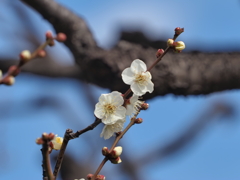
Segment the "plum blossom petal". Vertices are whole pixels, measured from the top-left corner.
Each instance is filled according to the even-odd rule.
[[[58,135],[55,135],[53,140],[51,140],[51,145],[50,145],[53,149],[58,150],[60,150],[61,147],[63,142],[63,138],[62,137],[58,137]]]
[[[130,98],[129,103],[126,104],[126,108],[127,112],[126,110],[126,115],[130,116],[136,113],[137,111],[141,106],[144,102],[145,101],[140,101],[139,98],[139,96],[138,96],[134,94],[132,94],[134,95]]]
[[[120,92],[114,91],[108,94],[102,94],[99,98],[99,102],[95,105],[95,109],[94,113],[97,118],[102,119],[102,121],[103,123],[108,125],[113,124],[118,120],[120,119],[124,119],[125,118],[126,108],[122,106],[124,102],[124,100]]]
[[[133,61],[130,67],[131,68],[126,68],[122,73],[122,78],[124,82],[124,83],[128,84],[135,95],[141,96],[145,94],[147,92],[152,93],[154,85],[151,80],[152,78],[150,72],[146,71],[147,69],[146,64],[142,61],[138,59],[137,59]]]
[[[119,119],[121,120],[117,120],[114,124],[106,125],[104,127],[100,135],[100,137],[104,137],[104,139],[108,139],[113,136],[114,133],[117,132],[121,131],[123,130],[124,122],[125,124],[125,119]]]

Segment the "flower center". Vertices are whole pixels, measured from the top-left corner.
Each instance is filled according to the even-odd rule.
[[[104,107],[105,112],[108,114],[113,114],[116,109],[116,106],[115,106],[111,104],[105,104]]]
[[[141,73],[137,74],[135,76],[135,82],[139,84],[144,85],[146,81],[146,76]]]

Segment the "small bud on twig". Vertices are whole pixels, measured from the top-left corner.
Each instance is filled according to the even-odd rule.
[[[180,34],[183,32],[184,32],[184,28],[177,27],[176,29],[175,27],[175,34],[179,35]]]
[[[51,31],[47,31],[45,35],[46,37],[46,39],[53,39],[53,36]]]
[[[134,122],[137,124],[141,124],[143,121],[143,119],[141,118],[136,118]]]
[[[118,146],[114,148],[109,155],[109,158],[113,158],[114,159],[120,156],[122,152],[122,147],[120,146]]]
[[[118,164],[122,162],[121,158],[119,157],[118,157],[114,159],[110,159],[111,163],[116,164]]]
[[[141,110],[147,110],[149,108],[149,104],[147,103],[142,103],[141,106]]]
[[[180,53],[184,48],[185,50],[185,43],[182,41],[176,41],[178,42],[174,42],[173,44],[175,51],[176,52]]]
[[[45,57],[46,55],[46,51],[44,50],[39,50],[37,54],[38,54],[39,57]]]
[[[56,40],[60,42],[64,42],[67,38],[66,34],[62,33],[58,33],[56,39]]]
[[[164,52],[164,50],[162,49],[158,49],[156,53],[156,56],[157,58],[161,56]]]
[[[5,78],[2,80],[2,82],[3,84],[8,85],[13,85],[15,82],[15,78],[13,76],[9,76]]]
[[[37,145],[38,143],[39,145],[44,143],[43,139],[41,138],[37,138],[36,141]]]
[[[93,176],[93,174],[88,174],[87,176],[87,180],[91,180]]]
[[[168,39],[167,42],[167,46],[171,46],[169,47],[173,46],[174,40],[172,39]]]
[[[103,156],[107,156],[109,153],[109,151],[107,147],[103,147],[102,150],[102,152]]]
[[[96,180],[105,180],[105,176],[103,175],[97,175]]]
[[[19,56],[20,56],[20,62],[21,60],[24,64],[25,63],[31,59],[31,54],[29,50],[25,50],[21,52]]]

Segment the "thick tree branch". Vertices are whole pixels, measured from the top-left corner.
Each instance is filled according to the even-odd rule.
[[[124,85],[121,79],[121,73],[123,69],[129,66],[132,61],[137,58],[144,60],[148,66],[154,61],[156,49],[147,46],[143,46],[138,44],[120,40],[116,46],[110,50],[104,50],[98,47],[95,42],[91,33],[83,19],[58,4],[52,0],[21,0],[32,7],[54,26],[56,32],[63,32],[67,34],[68,38],[65,44],[73,54],[76,62],[81,69],[79,75],[79,79],[113,90],[118,90],[124,92],[128,87]],[[196,53],[187,53],[175,54],[169,53],[156,68],[152,70],[153,81],[155,85],[154,93],[150,94],[145,98],[151,98],[159,95],[163,95],[171,93],[177,95],[191,95],[208,94],[213,92],[240,88],[239,80],[240,64],[238,58],[240,54],[238,53],[221,53],[216,54]]]

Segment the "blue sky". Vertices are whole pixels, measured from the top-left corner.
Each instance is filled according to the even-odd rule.
[[[148,179],[189,180],[238,180],[240,176],[240,143],[239,101],[240,97],[239,89],[205,96],[176,97],[172,95],[156,98],[150,102],[150,109],[140,115],[144,120],[143,124],[132,128],[126,137],[127,146],[124,150],[139,149],[139,154],[145,153],[141,150],[145,147],[149,148],[157,142],[163,145],[170,139],[177,137],[196,116],[211,106],[212,102],[220,99],[232,103],[236,109],[236,116],[229,118],[230,123],[224,122],[219,123],[213,122],[198,136],[195,141],[184,148],[173,156],[153,165],[142,169],[143,176]],[[83,17],[87,22],[99,45],[105,48],[109,48],[117,38],[117,31],[119,27],[134,29],[139,27],[151,38],[165,38],[172,37],[173,29],[178,26],[186,28],[184,32],[179,39],[186,43],[186,51],[190,50],[221,51],[239,51],[240,45],[239,23],[240,5],[239,1],[208,0],[196,1],[184,0],[180,1],[174,0],[170,1],[152,0],[147,1],[139,0],[126,1],[95,0],[61,0],[58,1]],[[34,142],[36,138],[40,136],[42,132],[54,132],[62,136],[66,128],[71,128],[75,130],[80,120],[83,125],[88,125],[93,118],[93,113],[89,111],[85,104],[84,92],[81,88],[81,84],[73,80],[65,79],[51,79],[35,76],[19,75],[16,80],[16,84],[11,87],[1,86],[0,91],[3,95],[0,102],[1,112],[0,130],[4,137],[0,141],[4,146],[0,147],[0,152],[6,155],[0,162],[0,179],[10,179],[23,178],[27,180],[34,179],[41,179],[41,165],[36,162],[41,162],[40,149]],[[0,4],[0,38],[0,57],[9,57],[17,59],[19,52],[25,49],[32,49],[31,44],[24,39],[24,33],[37,34],[39,41],[44,39],[43,35],[51,26],[39,16],[16,0],[12,1],[3,0]],[[58,98],[60,105],[69,109],[69,114],[64,115],[51,108],[45,107],[36,112],[29,102],[43,98]],[[56,47],[50,49],[49,53],[58,61],[66,64],[73,63],[72,56],[65,47],[58,44]],[[31,16],[35,26],[28,28],[18,18],[17,13],[10,7],[14,4],[20,6]],[[94,87],[96,92],[96,99],[102,92],[106,94],[107,90]],[[103,172],[116,169],[118,167],[108,164]],[[72,127],[65,121],[66,117],[76,126]],[[80,145],[85,144],[81,140],[76,140]],[[72,153],[79,155],[72,148]],[[101,131],[100,127],[95,131]]]

